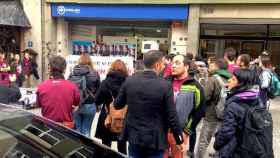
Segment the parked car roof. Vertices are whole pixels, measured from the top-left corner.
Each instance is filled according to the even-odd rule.
[[[94,157],[101,158],[113,158],[126,157],[126,156],[113,150],[106,146],[101,144],[98,142],[88,138],[72,130],[66,128],[50,120],[41,117],[16,107],[15,106],[0,104],[0,157],[10,157],[45,158],[67,157],[68,158],[90,158]]]

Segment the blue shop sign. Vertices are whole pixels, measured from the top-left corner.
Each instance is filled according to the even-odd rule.
[[[184,20],[188,18],[188,5],[115,5],[93,4],[80,4],[58,3],[52,3],[51,8],[52,16],[55,17],[78,18],[82,18],[105,19],[117,19],[138,20]]]

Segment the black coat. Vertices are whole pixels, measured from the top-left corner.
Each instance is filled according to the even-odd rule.
[[[19,88],[15,86],[12,86],[0,85],[0,103],[8,104],[13,102],[17,102],[21,97],[21,94]]]
[[[96,132],[95,137],[102,139],[110,140],[114,140],[114,141],[118,139],[118,135],[115,133],[110,132],[104,125],[104,122],[107,115],[106,113],[105,106],[109,109],[109,106],[112,101],[112,94],[114,98],[116,98],[119,92],[119,90],[121,86],[124,82],[126,78],[126,76],[120,72],[116,71],[115,72],[111,72],[107,74],[106,79],[102,81],[101,85],[99,89],[96,94],[96,102],[95,100],[96,105],[99,105],[104,104],[104,106],[102,107],[100,115],[98,120]]]
[[[180,127],[174,103],[174,98],[171,83],[165,80],[158,77],[155,72],[151,71],[144,71],[143,73],[139,73],[127,79],[120,90],[119,94],[114,103],[116,109],[120,109],[127,105],[128,105],[128,109],[125,127],[122,137],[123,139],[128,141],[131,144],[142,146],[158,150],[162,150],[166,149],[167,145],[167,137],[168,129],[170,128],[174,135],[177,144],[181,144],[183,140],[182,135],[182,131]]]
[[[35,60],[34,59],[30,61],[32,62],[30,63],[31,65],[31,72],[38,81],[40,79],[39,75],[38,70],[37,71],[38,66]]]
[[[230,94],[225,104],[224,118],[222,124],[222,125],[216,134],[215,140],[214,147],[218,152],[219,154],[218,158],[239,158],[243,156],[238,152],[242,149],[240,149],[240,144],[238,143],[241,138],[239,133],[243,131],[244,127],[245,116],[246,108],[242,106],[258,106],[260,105],[259,100],[260,102],[258,93],[249,91],[237,91],[235,92]]]

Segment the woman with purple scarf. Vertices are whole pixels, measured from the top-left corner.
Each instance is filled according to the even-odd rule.
[[[230,91],[227,99],[225,105],[224,118],[221,127],[217,133],[215,139],[214,147],[217,152],[216,157],[221,158],[230,158],[243,157],[240,152],[241,148],[239,142],[240,138],[238,133],[243,131],[244,127],[246,108],[245,106],[263,106],[262,102],[259,98],[259,90],[257,85],[256,87],[256,80],[257,76],[251,70],[247,69],[240,69],[235,71],[234,70],[232,77],[230,78],[227,86]]]

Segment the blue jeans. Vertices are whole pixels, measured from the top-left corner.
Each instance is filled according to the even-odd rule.
[[[164,152],[164,150],[158,150],[145,147],[139,146],[137,145],[129,144],[129,157],[136,158],[163,158]]]
[[[81,105],[81,106],[78,111],[74,112],[73,117],[74,117],[75,129],[82,134],[88,137],[90,137],[92,123],[95,115],[96,113],[96,107],[95,103],[91,104],[87,104]]]

